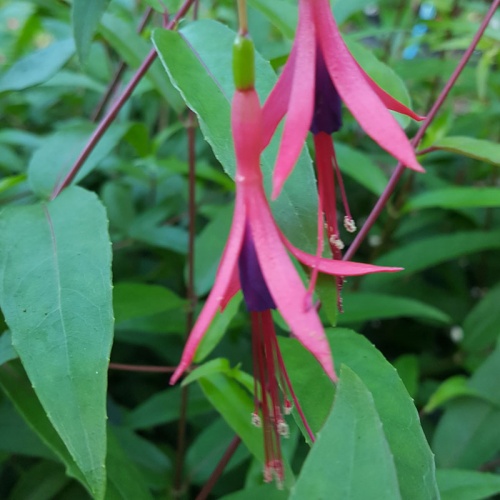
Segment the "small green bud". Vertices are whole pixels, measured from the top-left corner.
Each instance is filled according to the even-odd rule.
[[[249,37],[238,34],[233,45],[233,75],[236,89],[241,90],[248,90],[254,88],[255,76],[255,68],[254,45],[252,41]]]

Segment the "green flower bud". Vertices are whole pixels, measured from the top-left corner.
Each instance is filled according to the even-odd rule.
[[[233,74],[235,85],[237,90],[248,90],[254,88],[255,76],[255,68],[254,45],[252,41],[249,37],[238,34],[233,45]]]

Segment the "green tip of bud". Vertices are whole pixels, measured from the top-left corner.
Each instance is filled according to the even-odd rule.
[[[235,85],[237,90],[249,90],[254,88],[255,76],[255,68],[254,45],[252,41],[249,37],[238,34],[233,45],[233,73]]]

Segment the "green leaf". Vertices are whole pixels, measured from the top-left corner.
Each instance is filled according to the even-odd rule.
[[[235,434],[222,418],[219,418],[205,427],[190,446],[186,456],[186,466],[191,481],[197,484],[203,484],[207,482],[214,470],[214,465],[220,461],[227,449],[235,438]],[[240,445],[228,464],[224,469],[224,473],[227,473],[244,460],[248,458],[249,454],[245,447]]]
[[[205,395],[212,405],[223,417],[227,423],[241,439],[251,453],[264,465],[263,430],[252,425],[251,420],[251,415],[254,410],[254,405],[253,398],[231,377],[225,374],[216,373],[200,379],[198,381]],[[293,484],[294,480],[293,472],[284,457],[285,479],[285,488],[289,488]]]
[[[335,141],[335,150],[339,166],[341,171],[353,179],[377,196],[381,195],[387,184],[388,179],[379,166],[375,164],[367,154],[343,144]]]
[[[140,66],[147,56],[151,48],[149,44],[144,39],[139,36],[130,24],[108,12],[102,16],[101,24],[99,30],[107,41],[119,54],[124,61],[132,68],[136,68]],[[160,94],[166,101],[177,113],[181,113],[184,108],[184,104],[181,99],[178,92],[173,87],[169,80],[165,78],[164,73],[159,62],[155,61],[147,71],[146,76]]]
[[[230,377],[224,374],[218,373],[214,373],[197,380],[206,397],[212,405],[224,418],[228,424],[240,437],[252,454],[263,463],[264,461],[264,451],[263,444],[262,429],[253,426],[251,422],[251,415],[254,410],[254,404],[252,399],[248,393],[235,381]]]
[[[420,372],[419,365],[419,359],[416,355],[407,354],[399,357],[395,360],[393,364],[397,371],[399,376],[403,382],[409,394],[413,399],[416,395],[418,390],[419,372]]]
[[[113,305],[116,324],[121,322],[184,307],[186,301],[177,296],[174,292],[162,286],[137,283],[117,283],[113,289]]]
[[[0,337],[0,365],[7,362],[17,358],[18,356],[16,352],[12,346],[12,337],[10,332],[6,330]]]
[[[364,500],[368,498],[402,499],[394,459],[371,393],[358,376],[344,364],[341,368],[339,382],[332,411],[324,427],[318,434],[314,446],[308,456],[290,496],[290,500],[308,498],[323,499],[332,498],[356,500]]]
[[[50,420],[86,478],[96,498],[101,498],[104,493],[105,483],[107,370],[113,332],[111,288],[111,251],[105,211],[95,195],[79,188],[69,188],[51,203],[9,208],[3,211],[0,227],[0,258],[2,271],[0,293],[0,303],[12,335],[13,346],[19,355],[37,395]]]
[[[215,217],[206,225],[196,238],[196,248],[201,250],[195,252],[195,266],[194,270],[196,295],[200,296],[206,294],[211,288],[214,282],[219,263],[230,231],[232,216],[234,205],[230,203],[219,211]]]
[[[313,355],[294,339],[279,337],[279,345],[292,386],[309,425],[313,432],[317,433],[323,426],[330,412],[333,402],[335,387],[331,380]],[[293,412],[294,419],[301,429],[306,441],[311,444],[310,439],[295,408]]]
[[[109,0],[73,0],[72,9],[72,21],[74,37],[77,51],[80,61],[84,62],[88,55],[93,36],[96,30],[102,15],[107,7]]]
[[[195,381],[208,376],[215,373],[222,373],[226,374],[230,373],[231,369],[229,362],[226,358],[218,358],[211,360],[196,368],[185,377],[182,383],[182,387]]]
[[[367,0],[350,0],[347,2],[343,0],[334,0],[332,6],[335,18],[338,24],[342,23],[346,20],[353,14],[362,10],[366,7],[372,5],[377,4],[379,1]]]
[[[257,499],[274,500],[286,500],[288,497],[288,493],[285,491],[277,489],[274,484],[269,484],[261,486],[255,487],[251,487],[247,489],[227,495],[223,496],[220,500],[253,500]]]
[[[422,318],[423,319],[437,321],[444,324],[450,324],[451,320],[447,314],[434,307],[414,299],[377,293],[358,292],[354,293],[350,292],[344,292],[343,295],[344,312],[338,316],[338,324],[343,325],[350,323],[367,321],[377,319],[388,319],[402,317]]]
[[[437,478],[442,500],[478,500],[491,498],[500,492],[500,475],[468,470],[450,469],[437,470]]]
[[[14,63],[0,78],[0,92],[13,91],[18,91],[41,84],[51,78],[70,58],[74,54],[75,48],[74,41],[70,39],[52,42],[54,43],[45,48],[32,53]]]
[[[43,461],[30,468],[29,470],[24,472],[20,479],[16,484],[9,496],[9,500],[52,500],[68,484],[70,480],[64,473],[64,468],[59,464],[49,461]]]
[[[179,410],[181,402],[181,390],[180,385],[155,394],[132,410],[124,419],[124,425],[129,428],[136,430],[147,429],[156,426],[173,422],[179,418]],[[191,417],[209,412],[212,408],[196,385],[190,388],[188,404],[188,412]]]
[[[218,311],[212,321],[196,350],[194,361],[198,363],[204,360],[215,348],[219,343],[226,332],[231,322],[237,313],[240,305],[243,299],[242,293],[239,293],[234,296],[226,307],[222,312]]]
[[[436,462],[439,467],[477,468],[495,456],[500,448],[500,395],[498,391],[498,381],[500,377],[500,345],[495,350],[472,376],[469,382],[469,388],[478,393],[480,397],[460,398],[450,402],[444,415],[439,422],[433,438],[433,449],[436,455]]]
[[[500,302],[500,283],[493,288],[477,303],[464,320],[463,327],[464,336],[461,347],[470,353],[483,352],[492,347],[500,336],[500,330],[498,325],[500,324],[500,309],[498,305]]]
[[[483,207],[500,207],[500,188],[452,187],[451,188],[437,189],[423,193],[413,197],[407,202],[403,208],[403,212],[408,212],[412,210],[431,208],[457,209]]]
[[[293,39],[298,19],[298,11],[296,6],[285,0],[274,0],[270,2],[266,0],[248,0],[248,5],[258,10],[268,18],[274,26],[275,26],[282,32],[284,36],[290,39]]]
[[[375,264],[380,265],[401,266],[404,270],[394,274],[394,276],[381,275],[365,277],[364,283],[373,286],[380,281],[388,280],[405,276],[469,254],[492,249],[500,248],[500,231],[468,231],[444,235],[434,236],[420,240],[401,246],[397,249],[387,253],[382,257],[376,260]]]
[[[371,393],[395,462],[402,499],[425,500],[438,498],[433,457],[421,427],[417,411],[395,369],[366,338],[350,330],[339,328],[326,330],[336,365],[344,364],[354,371]]]
[[[57,460],[56,455],[51,451],[34,431],[26,422],[14,406],[9,398],[2,397],[0,400],[0,451],[18,455],[25,455],[31,457],[36,457],[47,458],[53,460]],[[3,388],[1,369],[7,371],[7,366],[0,369],[0,387]],[[20,366],[13,363],[8,366]],[[8,391],[4,392],[8,395]],[[20,391],[22,394],[22,387]]]
[[[32,428],[41,439],[55,454],[61,461],[65,465],[67,474],[81,482],[90,492],[95,492],[78,466],[65,445],[49,420],[45,410],[42,406],[33,389],[31,384],[19,362],[14,361],[0,367],[0,385],[4,391],[13,403],[17,410],[23,417],[28,425]],[[101,499],[104,492],[102,489],[101,494]]]
[[[106,499],[129,500],[148,500],[153,498],[148,488],[145,480],[136,466],[125,453],[116,437],[112,428],[108,428],[108,453],[106,463],[108,474],[108,489]]]
[[[203,135],[228,174],[234,176],[236,165],[230,127],[230,103],[234,90],[232,78],[232,45],[236,34],[224,26],[213,21],[205,20],[191,23],[179,33],[171,31],[156,30],[153,35],[153,40],[162,61],[174,85],[178,89],[189,107],[197,114]],[[313,252],[316,246],[317,220],[317,192],[310,159],[304,150],[277,201],[272,203],[273,212],[280,227],[292,242],[304,250]],[[257,91],[262,99],[267,96],[276,80],[276,76],[270,65],[260,55],[256,54]],[[278,146],[278,137],[275,137],[261,158],[266,185],[270,187],[270,178]]]
[[[52,191],[63,179],[75,162],[91,136],[94,126],[85,122],[68,126],[45,139],[42,146],[33,154],[28,167],[28,179],[33,190],[41,197],[48,197]],[[129,128],[129,124],[118,124],[110,127],[85,162],[72,182],[77,183],[95,168],[115,147]]]
[[[468,384],[468,379],[464,376],[458,375],[449,378],[442,382],[436,390],[430,397],[428,402],[423,409],[427,414],[442,406],[449,401],[459,397],[467,396],[480,397],[479,393],[473,389]]]
[[[486,140],[484,140],[463,136],[459,136],[455,137],[446,137],[438,140],[431,146],[434,148],[460,154],[482,161],[492,164],[496,166],[500,166],[500,144]]]

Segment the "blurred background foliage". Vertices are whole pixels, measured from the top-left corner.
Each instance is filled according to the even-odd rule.
[[[401,273],[349,279],[344,292],[344,312],[336,322],[365,336],[393,364],[415,404],[439,469],[454,469],[437,476],[442,498],[487,498],[500,490],[498,475],[478,475],[472,471],[500,472],[500,307],[500,195],[498,169],[500,165],[500,17],[497,13],[434,123],[419,146],[425,176],[407,172],[392,199],[354,260],[405,267]],[[190,114],[179,91],[156,60],[87,161],[78,179],[80,186],[97,194],[106,209],[112,246],[113,304],[115,321],[112,363],[174,367],[180,358],[192,303],[197,314],[212,284],[230,224],[234,186]],[[0,205],[18,207],[45,200],[78,156],[98,122],[151,49],[153,30],[162,28],[164,6],[173,14],[182,2],[117,0],[97,3],[95,32],[79,31],[77,4],[62,0],[2,1],[0,10]],[[195,498],[234,437],[234,409],[224,407],[226,401],[252,400],[246,390],[251,369],[250,326],[239,296],[216,318],[198,361],[207,356],[218,361],[211,368],[220,378],[201,378],[200,384],[190,384],[187,396],[185,452],[179,452],[179,421],[185,402],[181,387],[169,387],[167,374],[110,369],[107,401],[110,435],[108,442],[108,498]],[[412,108],[421,115],[428,112],[478,28],[491,2],[464,0],[407,1],[395,0],[338,0],[332,5],[345,37],[360,63],[399,97],[411,96]],[[20,378],[13,386],[6,371],[0,377],[0,498],[12,499],[89,498],[85,488],[64,473],[68,465],[47,442],[37,423],[27,418],[15,393],[23,383],[30,389],[11,344],[9,328],[1,319],[0,364],[13,367]],[[360,228],[395,167],[395,161],[368,139],[346,110],[344,128],[335,136],[339,163],[344,172],[351,210]],[[295,0],[249,1],[250,30],[259,53],[278,71],[289,54],[296,15]],[[241,490],[247,492],[230,498],[288,498],[270,486],[255,489],[261,482],[261,466],[243,444],[232,458],[211,493],[213,499]],[[189,205],[188,128],[195,126],[196,194],[194,289],[188,287]],[[233,0],[200,0],[197,18],[218,20],[235,30],[236,12]],[[298,474],[309,449],[295,428],[283,448],[293,471]],[[200,42],[210,47],[210,29],[199,29]],[[117,84],[104,105],[101,99],[117,73]],[[321,310],[325,324],[332,323],[327,302]],[[418,124],[402,122],[412,137]],[[189,31],[192,12],[179,25]],[[314,232],[314,209],[305,215]],[[322,406],[328,410],[331,398]]]

